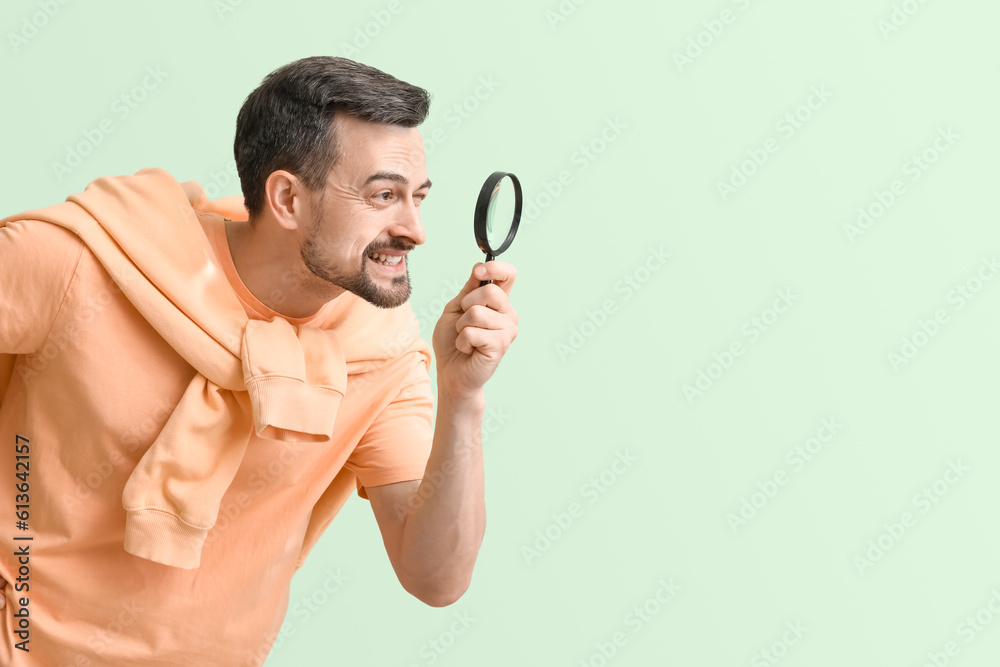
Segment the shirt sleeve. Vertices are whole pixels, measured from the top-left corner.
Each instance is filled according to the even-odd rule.
[[[430,378],[422,355],[413,351],[410,355],[410,366],[401,390],[376,418],[345,463],[345,467],[356,475],[358,496],[367,499],[366,486],[375,486],[423,478],[433,439],[433,397]]]
[[[71,282],[85,244],[72,232],[51,223],[27,220],[10,222],[0,228],[0,354],[29,354],[39,351],[44,344]]]

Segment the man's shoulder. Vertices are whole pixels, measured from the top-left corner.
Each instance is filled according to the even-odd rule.
[[[28,245],[42,253],[48,251],[57,252],[61,250],[69,249],[78,252],[85,244],[78,235],[63,226],[42,220],[28,219],[13,220],[0,224],[0,233],[6,239],[15,240],[24,244],[27,250]]]
[[[0,227],[0,251],[4,259],[0,263],[5,271],[27,271],[64,274],[70,268],[76,265],[87,246],[78,235],[59,225],[39,220],[25,219],[8,222]]]

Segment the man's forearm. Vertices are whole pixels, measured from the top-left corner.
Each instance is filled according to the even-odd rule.
[[[403,530],[402,549],[402,562],[406,564],[405,576],[412,594],[437,606],[450,604],[463,594],[468,587],[485,530],[484,480],[481,432],[486,397],[482,391],[472,397],[455,397],[439,386],[437,412],[433,442],[424,477],[410,506]]]

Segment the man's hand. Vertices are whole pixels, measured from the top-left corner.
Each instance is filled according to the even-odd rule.
[[[516,275],[516,270],[512,265],[498,260],[476,264],[470,277],[457,296],[447,303],[433,333],[433,345],[437,362],[437,378],[438,388],[457,398],[469,397],[476,394],[493,374],[506,351],[517,335],[518,314],[508,300]],[[481,280],[493,280],[491,284],[480,286]]]

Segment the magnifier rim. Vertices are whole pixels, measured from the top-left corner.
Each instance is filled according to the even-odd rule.
[[[474,220],[474,230],[477,242],[481,250],[486,254],[498,255],[506,250],[515,237],[522,211],[522,194],[520,182],[512,172],[497,171],[491,174],[485,182],[480,192],[475,209]],[[493,191],[505,177],[509,177],[514,185],[515,199],[515,208],[511,226],[504,241],[498,248],[494,249],[490,246],[486,227],[489,202]]]

